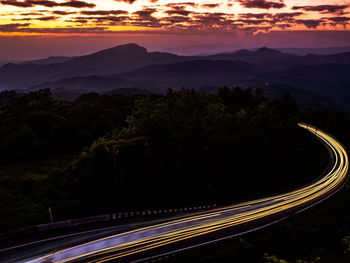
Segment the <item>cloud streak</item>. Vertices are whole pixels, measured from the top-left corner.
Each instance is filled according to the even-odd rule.
[[[0,0],[0,13],[3,18],[0,23],[0,32],[13,33],[58,34],[62,33],[69,34],[85,34],[91,32],[105,34],[125,32],[142,32],[146,33],[163,32],[167,34],[173,32],[187,34],[194,32],[210,33],[214,32],[225,34],[229,32],[256,34],[273,30],[349,30],[350,5],[344,0],[335,4],[330,0],[324,0],[322,5],[311,5],[317,1],[310,0],[310,5],[295,5],[295,1],[291,0],[233,0],[212,2],[199,0],[199,1],[175,3],[171,1],[143,0]]]

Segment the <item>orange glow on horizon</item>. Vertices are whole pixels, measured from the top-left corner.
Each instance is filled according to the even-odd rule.
[[[161,32],[189,32],[193,31],[206,32],[216,31],[220,32],[247,31],[253,33],[264,31],[278,30],[349,30],[350,16],[350,10],[348,1],[323,0],[321,5],[319,1],[314,0],[304,1],[287,0],[283,2],[275,0],[265,0],[258,3],[246,1],[242,2],[214,1],[213,0],[190,2],[163,0],[153,3],[147,0],[138,0],[131,4],[110,0],[81,0],[79,5],[71,5],[66,1],[49,0],[47,4],[37,4],[23,0],[15,0],[6,4],[0,4],[0,35],[4,36],[51,35],[82,35],[113,34],[122,31],[151,33],[156,31]]]

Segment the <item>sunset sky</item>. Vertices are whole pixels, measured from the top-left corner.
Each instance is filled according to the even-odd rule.
[[[270,41],[271,45],[278,44],[278,38],[276,34],[283,38],[288,42],[296,47],[301,45],[300,41],[305,35],[306,46],[314,45],[323,39],[326,41],[318,46],[337,45],[346,45],[350,40],[348,32],[350,28],[350,1],[342,0],[249,0],[193,1],[147,0],[85,0],[0,0],[0,48],[14,42],[20,39],[33,43],[40,38],[50,43],[48,38],[55,38],[61,41],[65,39],[76,39],[76,43],[80,43],[81,39],[88,39],[92,43],[97,43],[96,38],[105,39],[104,44],[100,43],[101,47],[106,46],[113,42],[126,42],[130,40],[140,41],[146,45],[153,46],[191,45],[221,43],[238,43],[258,46],[258,41]]]

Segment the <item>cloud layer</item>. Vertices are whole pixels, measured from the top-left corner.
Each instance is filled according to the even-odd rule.
[[[0,34],[108,34],[125,33],[190,34],[196,32],[217,33],[254,34],[276,30],[348,30],[350,21],[350,9],[348,1],[338,1],[335,5],[333,0],[316,1],[312,0],[307,1],[295,0],[236,0],[177,2],[166,0],[22,0],[0,0]]]

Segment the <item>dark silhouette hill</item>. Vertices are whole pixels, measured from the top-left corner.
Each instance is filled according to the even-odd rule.
[[[68,61],[74,58],[75,57],[57,56],[53,56],[46,58],[42,59],[32,60],[24,61],[18,64],[34,64],[45,65],[57,63],[63,63]]]
[[[163,65],[153,65],[125,73],[116,75],[122,78],[134,79],[159,80],[194,80],[198,79],[219,80],[219,79],[236,80],[250,76],[255,70],[255,66],[251,64],[239,61],[215,60],[196,60],[192,61],[182,62]]]
[[[287,60],[295,59],[295,58],[299,56],[292,54],[284,53],[280,51],[264,47],[255,51],[251,51],[243,49],[232,53],[224,53],[208,56],[207,57],[208,59],[231,60],[238,60],[242,61],[256,64],[257,63],[263,63],[268,61]]]
[[[168,53],[152,52],[147,52],[146,49],[135,44],[128,44],[104,50],[88,55],[74,58],[66,62],[41,65],[36,63],[16,64],[7,64],[0,68],[0,88],[4,89],[25,88],[42,83],[46,81],[53,81],[70,77],[96,75],[105,75],[129,71],[141,67],[153,64],[162,64],[173,63],[190,59],[189,57],[183,57]]]
[[[193,57],[180,56],[169,53],[153,52],[149,52],[143,47],[133,44],[126,44],[97,52],[92,54],[73,58],[54,57],[41,60],[27,62],[18,64],[10,63],[5,65],[0,68],[0,89],[23,89],[46,82],[51,82],[72,77],[80,77],[94,75],[109,75],[128,72],[148,66],[153,65],[162,65],[189,61],[198,60],[212,60],[239,61],[258,65],[253,69],[266,72],[292,68],[300,66],[321,64],[325,63],[348,64],[350,60],[350,52],[331,55],[310,55],[300,56],[281,52],[277,50],[266,48],[261,48],[255,51],[241,50],[231,53],[225,53],[208,56],[201,56]],[[157,78],[162,78],[159,68]],[[223,67],[221,70],[226,71]]]
[[[109,92],[116,89],[141,89],[156,93],[165,93],[168,88],[178,90],[182,88],[192,88],[202,90],[217,90],[213,87],[223,86],[262,87],[270,96],[277,97],[288,91],[296,96],[303,105],[325,105],[332,107],[344,108],[350,101],[350,94],[348,90],[350,86],[350,81],[348,77],[350,73],[350,65],[346,65],[330,63],[325,64],[301,66],[288,69],[283,69],[265,72],[260,71],[260,66],[249,63],[238,61],[212,60],[195,60],[191,61],[160,65],[152,65],[124,73],[102,76],[72,77],[52,82],[48,82],[32,87],[31,90],[36,90],[48,88],[52,90],[54,95],[60,98],[73,99],[81,94],[94,91],[101,93]]]
[[[46,88],[52,89],[54,95],[60,98],[74,99],[75,97],[87,92],[107,93],[113,90],[130,88],[138,90],[147,90],[151,92],[164,93],[169,88],[175,89],[188,88],[203,90],[210,90],[214,87],[223,86],[262,87],[271,91],[271,85],[277,89],[277,93],[283,93],[283,88],[276,87],[290,87],[297,92],[302,90],[325,96],[345,104],[350,103],[350,95],[348,89],[350,82],[348,77],[350,73],[350,52],[328,55],[320,55],[310,54],[302,56],[291,54],[268,48],[262,48],[255,50],[240,50],[236,52],[205,56],[180,56],[169,53],[149,52],[143,47],[133,44],[126,44],[97,52],[89,55],[71,58],[59,58],[55,57],[20,64],[8,63],[0,68],[0,89],[14,90],[12,89],[35,90]],[[60,63],[50,63],[61,59],[68,60]]]
[[[261,73],[256,76],[257,79],[262,79],[265,81],[275,83],[287,83],[290,85],[301,87],[305,89],[341,99],[347,102],[350,102],[350,78],[348,77],[350,74],[350,65],[346,65],[330,63],[315,65],[298,67],[291,69],[265,73]]]
[[[315,54],[322,55],[328,55],[335,54],[339,53],[350,52],[350,46],[342,46],[340,47],[334,47],[314,48],[276,48],[279,50],[283,52],[288,53],[299,55]]]
[[[236,52],[230,53],[224,53],[205,57],[208,59],[233,60],[238,60],[258,65],[260,70],[265,72],[268,71],[273,71],[281,69],[286,69],[304,66],[307,65],[316,65],[326,63],[346,64],[350,64],[350,52],[344,52],[336,54],[326,55],[309,54],[301,56],[300,55],[285,53],[278,50],[266,48],[261,48],[254,51],[244,50],[240,50]]]

